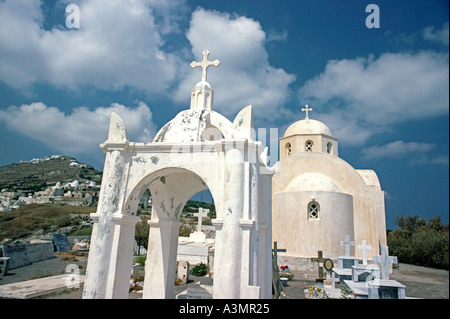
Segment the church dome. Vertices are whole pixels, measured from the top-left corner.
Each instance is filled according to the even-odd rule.
[[[194,89],[212,89],[210,83],[209,83],[205,81],[201,81],[197,83],[194,87]]]
[[[337,192],[341,192],[340,188],[335,181],[324,175],[319,173],[305,173],[293,179],[288,185],[285,189],[286,192],[293,191],[318,191]]]
[[[311,119],[304,119],[294,123],[288,127],[284,135],[284,137],[295,135],[302,135],[321,134],[331,136],[333,136],[329,128],[323,123],[319,121]]]

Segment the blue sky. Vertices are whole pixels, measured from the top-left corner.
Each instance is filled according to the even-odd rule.
[[[203,49],[211,51],[210,60],[220,59],[221,67],[208,71],[208,79],[215,91],[214,109],[232,120],[243,106],[254,105],[254,125],[259,128],[278,128],[280,137],[291,123],[305,117],[299,109],[307,103],[313,108],[310,117],[324,122],[339,139],[339,156],[358,169],[375,169],[386,194],[386,210],[387,228],[394,228],[394,216],[417,214],[428,219],[438,214],[446,224],[449,214],[449,21],[447,0],[409,1],[317,0],[289,1],[256,0],[234,1],[147,0],[137,1],[102,0],[76,1],[0,0],[0,165],[57,154],[70,155],[99,169],[103,168],[104,155],[98,146],[106,140],[110,112],[115,111],[123,118],[131,141],[150,141],[159,129],[179,112],[189,107],[191,87],[200,80],[200,72],[189,67],[191,60],[200,61]],[[80,28],[68,28],[65,10],[70,3],[79,7]],[[365,10],[370,3],[379,7],[380,28],[367,28],[365,19],[372,13]]]

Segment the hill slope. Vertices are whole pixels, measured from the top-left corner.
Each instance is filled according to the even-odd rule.
[[[42,159],[34,159],[30,161],[16,163],[0,167],[0,190],[6,188],[13,190],[28,190],[37,191],[45,189],[49,185],[54,185],[58,182],[64,183],[76,180],[80,182],[90,181],[94,181],[98,184],[101,184],[102,172],[94,169],[92,166],[80,163],[73,157],[62,155],[55,155],[50,157],[46,157]]]

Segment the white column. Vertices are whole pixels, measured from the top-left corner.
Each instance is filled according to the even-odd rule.
[[[232,299],[239,299],[240,295],[241,267],[242,231],[240,224],[244,207],[244,155],[244,145],[240,144],[225,150],[225,184],[223,198],[224,198],[221,215],[224,219],[217,219],[213,220],[213,224],[216,228],[215,256],[214,271],[214,298],[221,299],[227,298]]]
[[[259,237],[259,254],[258,263],[260,266],[260,270],[258,274],[261,288],[261,298],[268,299],[272,299],[272,199],[272,173],[268,172],[263,172],[259,177],[260,182],[259,186],[262,205],[259,208],[262,213],[260,217],[258,233]]]
[[[128,299],[130,278],[132,266],[135,226],[140,218],[136,216],[126,215],[114,216],[114,238],[112,243],[110,267],[108,273],[108,280],[105,298],[118,299]]]
[[[128,173],[129,154],[123,153],[119,150],[112,150],[106,155],[102,185],[99,201],[96,213],[90,215],[94,219],[93,234],[91,241],[90,250],[83,293],[83,298],[88,299],[102,299],[106,298],[106,288],[109,274],[108,271],[110,266],[112,245],[114,238],[114,223],[113,218],[114,214],[121,214],[121,209],[124,199]]]
[[[145,275],[143,295],[143,299],[174,299],[173,293],[176,270],[176,259],[178,244],[178,239],[179,229],[182,224],[181,222],[169,220],[160,220],[158,221],[149,221],[150,231],[147,257],[145,269]]]

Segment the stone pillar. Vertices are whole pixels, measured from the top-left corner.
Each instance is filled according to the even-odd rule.
[[[177,254],[179,229],[182,224],[181,222],[170,220],[161,220],[157,221],[149,221],[150,229],[147,260],[146,259],[143,299],[174,299],[173,293],[176,271],[176,258]]]
[[[223,211],[218,219],[213,220],[213,224],[216,228],[214,276],[214,298],[221,299],[227,298],[232,299],[238,299],[242,296],[240,295],[241,267],[242,231],[240,224],[244,208],[244,181],[245,177],[244,173],[244,144],[239,142],[235,142],[240,144],[226,150],[225,161],[225,177]]]
[[[108,280],[105,298],[118,299],[128,299],[130,278],[130,274],[132,269],[132,265],[134,241],[135,224],[141,219],[137,216],[125,215],[113,217],[114,227],[114,235],[111,252],[111,261],[108,273]]]
[[[261,291],[261,298],[270,299],[272,298],[272,176],[273,172],[266,172],[260,175],[260,195],[262,203],[260,209],[261,213],[258,232],[259,238],[259,256],[258,263],[261,267],[258,275],[260,279]]]
[[[97,212],[91,215],[94,221],[93,228],[93,234],[91,238],[90,250],[83,293],[83,298],[88,299],[102,299],[106,298],[106,289],[109,275],[108,271],[110,267],[112,244],[114,240],[115,230],[114,215],[120,215],[125,195],[128,172],[129,154],[125,154],[120,151],[124,149],[124,144],[120,144],[116,149],[109,151],[106,156],[104,171]]]

